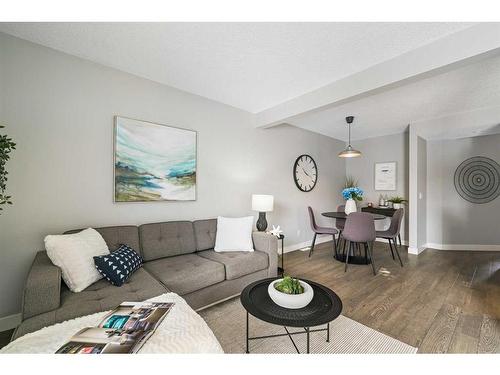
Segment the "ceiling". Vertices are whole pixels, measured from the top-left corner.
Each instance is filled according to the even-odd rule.
[[[296,126],[339,139],[347,140],[348,132],[345,120],[346,115],[355,115],[351,138],[355,140],[403,132],[409,124],[414,124],[422,129],[422,134],[429,138],[457,138],[487,134],[498,132],[500,119],[500,57],[493,57],[469,65],[376,94],[324,110],[303,115],[288,122]]]
[[[254,113],[264,110],[427,44],[473,25],[469,23],[0,23],[0,31],[49,47],[239,108]],[[418,97],[407,100],[396,93],[385,97],[383,107],[368,98],[363,104],[369,107],[357,109],[351,105],[301,121],[296,125],[341,138],[345,129],[331,130],[346,113],[359,115],[359,127],[354,132],[358,138],[362,131],[371,134],[369,124],[380,123],[388,129],[398,120],[407,121],[403,108],[410,109],[414,112],[427,109],[426,104],[431,104],[432,113],[462,103],[465,98],[451,98],[450,103],[434,100],[442,95],[455,96],[457,91],[448,92],[445,88],[433,87],[438,89],[434,94],[426,94],[423,88],[414,90]],[[469,84],[451,79],[456,87]]]

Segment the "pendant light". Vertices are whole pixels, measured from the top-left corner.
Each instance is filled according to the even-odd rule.
[[[344,158],[358,157],[362,155],[360,151],[354,149],[351,145],[351,130],[350,126],[354,119],[354,116],[349,116],[345,118],[348,125],[348,140],[349,140],[347,148],[338,154],[339,157]]]

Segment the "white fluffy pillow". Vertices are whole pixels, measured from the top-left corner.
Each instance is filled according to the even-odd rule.
[[[240,251],[253,251],[252,232],[254,217],[253,216],[238,218],[228,218],[219,216],[217,219],[217,228],[215,246],[214,250],[217,252]]]
[[[109,254],[109,250],[102,236],[95,229],[89,228],[75,234],[57,235],[49,235],[44,238],[45,246],[48,255],[52,262],[61,269],[63,279],[71,291],[76,292],[80,292],[95,282],[102,278],[102,276],[95,267],[93,257],[102,255]]]

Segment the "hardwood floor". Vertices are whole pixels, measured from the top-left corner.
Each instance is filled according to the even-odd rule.
[[[332,241],[316,246],[313,256],[308,259],[308,252],[296,251],[285,255],[285,274],[316,281],[333,289],[341,298],[344,304],[343,315],[406,343],[419,348],[419,353],[500,353],[500,252],[441,251],[428,249],[418,256],[408,255],[406,247],[401,251],[404,267],[393,261],[387,243],[375,243],[374,256],[378,273],[374,276],[370,265],[350,265],[344,274],[344,264],[333,259]]]

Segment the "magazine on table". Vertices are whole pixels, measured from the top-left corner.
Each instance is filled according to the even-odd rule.
[[[78,332],[65,344],[57,350],[56,354],[94,354],[117,353],[137,353],[142,346],[154,332],[161,323],[174,304],[170,303],[148,302],[124,302],[104,317],[97,327],[88,327],[83,329]]]

